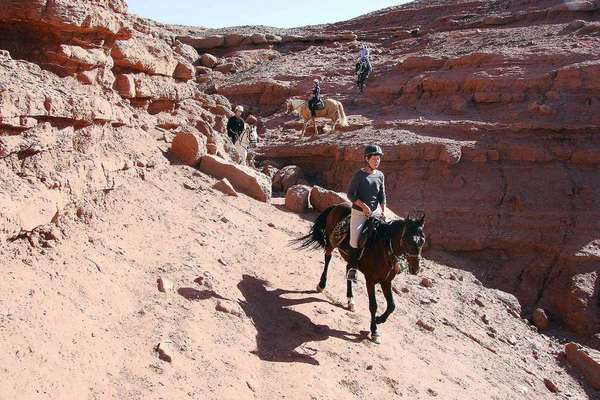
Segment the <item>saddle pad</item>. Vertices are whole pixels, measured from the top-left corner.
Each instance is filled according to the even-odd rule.
[[[349,235],[350,225],[350,214],[337,223],[330,235],[329,240],[333,247],[338,247],[341,242]]]

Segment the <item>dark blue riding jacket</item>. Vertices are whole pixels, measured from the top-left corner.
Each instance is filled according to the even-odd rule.
[[[319,83],[315,83],[313,90],[313,97],[317,99],[321,98],[320,97],[320,87]]]

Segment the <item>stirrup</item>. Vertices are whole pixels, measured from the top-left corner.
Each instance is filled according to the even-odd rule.
[[[349,268],[346,274],[346,279],[353,282],[354,283],[358,283],[358,281],[356,275],[358,270],[355,268]]]

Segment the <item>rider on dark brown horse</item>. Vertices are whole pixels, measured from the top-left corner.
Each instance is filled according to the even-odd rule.
[[[312,92],[312,96],[309,100],[308,104],[313,118],[315,117],[315,113],[318,106],[321,102],[322,101],[320,96],[321,92],[319,80],[315,78]]]
[[[356,266],[358,254],[358,242],[359,236],[364,224],[369,217],[384,217],[385,212],[386,200],[384,177],[383,173],[378,170],[379,165],[383,156],[383,152],[379,145],[367,145],[364,150],[364,155],[367,165],[356,172],[352,179],[347,192],[349,198],[352,203],[351,219],[350,224],[350,240],[349,259],[347,267],[347,280],[356,281]]]

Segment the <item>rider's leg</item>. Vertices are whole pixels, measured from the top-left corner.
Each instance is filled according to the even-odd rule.
[[[362,212],[354,209],[351,210],[350,229],[350,245],[348,253],[347,276],[348,280],[356,281],[356,274],[357,270],[356,268],[358,260],[357,259],[359,255],[358,244],[359,235],[363,225],[367,218]]]

